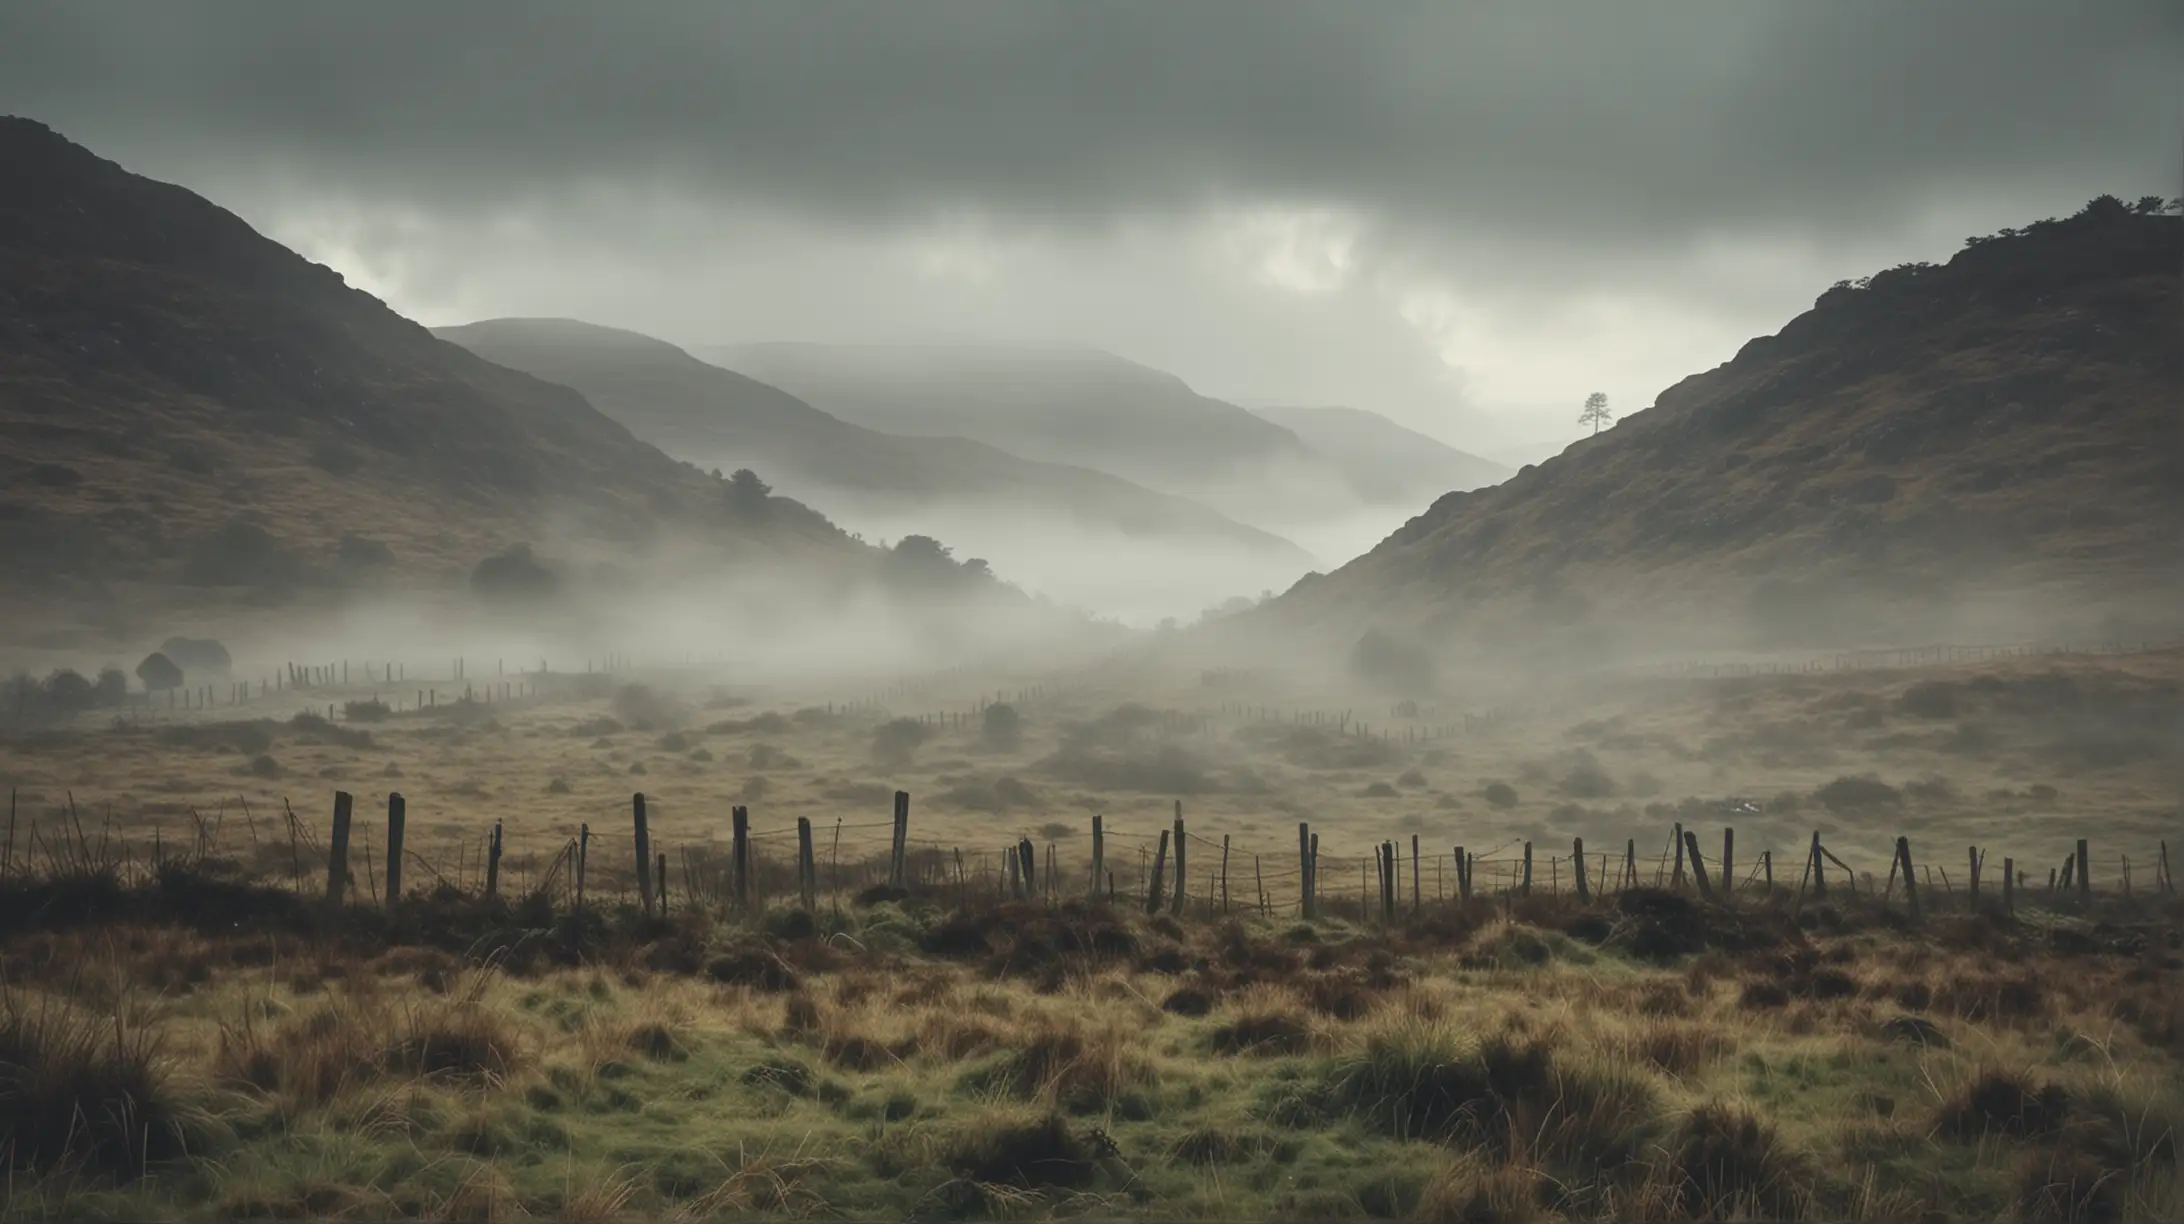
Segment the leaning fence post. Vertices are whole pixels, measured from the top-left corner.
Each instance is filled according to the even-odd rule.
[[[2090,861],[2088,854],[2088,839],[2080,838],[2076,843],[2077,880],[2079,899],[2082,906],[2089,906],[2091,902]]]
[[[1680,822],[1675,822],[1673,833],[1675,860],[1670,885],[1671,889],[1680,889],[1683,883],[1685,864],[1685,830]]]
[[[816,890],[812,826],[808,817],[798,817],[798,862],[800,898],[805,911],[815,910]]]
[[[389,793],[387,801],[387,839],[386,852],[388,867],[386,901],[387,907],[391,912],[398,904],[402,890],[403,848],[406,823],[406,801],[400,793]]]
[[[1626,839],[1626,858],[1623,877],[1619,887],[1626,890],[1637,887],[1638,881],[1635,854],[1635,839]]]
[[[489,900],[498,896],[498,883],[503,841],[503,827],[501,822],[496,821],[490,834],[485,895]]]
[[[347,863],[353,799],[349,792],[339,790],[335,794],[327,892],[329,905],[338,906],[342,903],[348,872]]]
[[[750,874],[749,815],[747,806],[736,805],[731,808],[731,880],[733,900],[738,908],[747,908],[750,900],[749,889]]]
[[[1145,913],[1150,914],[1157,913],[1160,907],[1163,890],[1163,883],[1171,833],[1167,830],[1162,830],[1160,837],[1145,901]]]
[[[1019,860],[1023,867],[1024,896],[1027,900],[1037,896],[1037,871],[1038,861],[1036,849],[1028,837],[1019,839],[1016,848]]]
[[[1771,860],[1771,849],[1762,852],[1762,868],[1766,893],[1771,898],[1774,892],[1774,881]]]
[[[1589,904],[1591,900],[1587,877],[1583,837],[1573,838],[1573,857],[1575,868],[1575,889],[1580,904]]]
[[[1714,893],[1701,853],[1696,832],[1687,830],[1684,835],[1686,840],[1686,848],[1694,880],[1702,898],[1711,900]]]
[[[649,919],[655,916],[655,898],[652,887],[649,832],[648,828],[645,796],[641,792],[633,795],[634,857],[638,891],[644,916]]]
[[[1811,875],[1815,899],[1824,899],[1827,894],[1823,865],[1824,855],[1819,831],[1815,828],[1811,837]]]
[[[1181,801],[1176,799],[1174,806],[1174,854],[1175,872],[1174,895],[1171,911],[1180,917],[1185,911],[1187,875],[1186,860],[1187,839]]]

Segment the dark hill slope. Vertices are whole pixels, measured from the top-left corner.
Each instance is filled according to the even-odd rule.
[[[361,565],[444,577],[513,542],[546,538],[627,550],[669,536],[753,558],[850,559],[865,553],[816,513],[786,502],[760,526],[735,519],[718,482],[646,445],[570,390],[490,363],[428,332],[188,190],[136,176],[29,120],[0,119],[0,570],[47,580],[89,577],[264,585]]]
[[[671,344],[632,332],[558,319],[499,319],[441,329],[436,334],[495,362],[573,387],[604,412],[676,457],[706,466],[755,468],[787,490],[812,497],[840,514],[858,511],[916,523],[919,512],[941,506],[969,507],[1003,520],[1029,514],[1138,537],[1193,539],[1279,555],[1308,565],[1307,555],[1276,536],[1232,521],[1201,505],[1084,468],[1025,460],[987,445],[958,438],[896,436],[844,422],[777,388],[700,360]]]
[[[1441,644],[1563,629],[1575,640],[1644,636],[1641,626],[1674,626],[1696,640],[1720,642],[1725,628],[1756,641],[1912,640],[1966,626],[1974,608],[2061,617],[2082,625],[2099,611],[2144,625],[2179,594],[2179,411],[2184,402],[2184,351],[2178,329],[2184,220],[2133,213],[2107,199],[2075,217],[1972,242],[1944,266],[1908,265],[1831,289],[1777,334],[1751,341],[1727,364],[1669,387],[1652,407],[1493,488],[1446,496],[1364,556],[1330,575],[1309,577],[1267,608],[1269,622],[1354,634],[1377,623]]]

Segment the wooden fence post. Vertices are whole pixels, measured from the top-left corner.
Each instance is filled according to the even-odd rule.
[[[1684,835],[1686,839],[1686,847],[1694,881],[1702,898],[1711,900],[1715,894],[1704,864],[1696,832],[1687,830]]]
[[[1976,910],[1978,906],[1981,871],[1981,859],[1976,845],[1968,847],[1969,872],[1968,879],[1968,897],[1972,909]]]
[[[1905,887],[1910,916],[1915,920],[1921,918],[1921,909],[1913,867],[1912,856],[1908,837],[1900,836],[1897,840],[1897,857],[1900,864]]]
[[[1673,829],[1674,851],[1674,865],[1670,885],[1671,889],[1681,889],[1683,882],[1685,867],[1685,830],[1680,822],[1676,822]]]
[[[2088,855],[2088,839],[2081,838],[2076,843],[2077,882],[2080,905],[2089,907],[2092,899],[2090,877],[2090,859]]]
[[[1454,855],[1460,901],[1466,902],[1470,901],[1472,894],[1471,880],[1468,860],[1465,848],[1461,845],[1454,847]]]
[[[1151,914],[1157,913],[1160,907],[1163,890],[1163,881],[1171,833],[1167,830],[1162,830],[1145,900],[1145,913]]]
[[[667,865],[668,861],[666,853],[662,851],[656,854],[655,875],[658,892],[658,911],[661,918],[666,918],[668,911],[668,898],[669,894]]]
[[[1824,855],[1819,831],[1815,829],[1811,836],[1810,867],[1814,898],[1824,900],[1827,894],[1823,863]]]
[[[1762,866],[1765,890],[1767,895],[1771,898],[1775,888],[1771,860],[1771,849],[1762,852]]]
[[[588,845],[590,837],[588,822],[580,823],[580,831],[576,847],[575,870],[575,903],[580,912],[584,903],[588,857]]]
[[[1528,897],[1531,892],[1533,873],[1533,848],[1530,840],[1523,843],[1522,876],[1520,890],[1520,895]]]
[[[798,861],[800,898],[803,908],[808,912],[815,910],[816,896],[816,878],[812,826],[808,817],[798,817]]]
[[[649,919],[655,916],[655,897],[652,889],[649,831],[648,827],[645,796],[641,792],[633,795],[634,855],[638,890],[644,916]]]
[[[1635,854],[1635,839],[1626,839],[1626,859],[1623,878],[1620,885],[1622,889],[1636,888],[1638,881]]]
[[[1723,841],[1723,851],[1719,865],[1720,893],[1724,904],[1732,904],[1735,885],[1734,864],[1734,827],[1730,826],[1724,828]]]
[[[2014,916],[2014,900],[2016,877],[2013,858],[2005,857],[2003,868],[2003,882],[2002,886],[2003,904],[2003,911],[2006,916]]]
[[[1230,909],[1229,870],[1230,846],[1230,834],[1223,833],[1222,854],[1220,873],[1221,909],[1225,915]]]
[[[349,792],[337,791],[335,795],[328,875],[327,898],[329,905],[338,907],[343,901],[348,872],[347,862],[353,799]]]
[[[502,857],[503,827],[501,821],[496,821],[489,837],[488,858],[485,895],[489,900],[497,898],[500,862]]]
[[[390,912],[397,907],[402,890],[403,848],[406,824],[406,801],[400,793],[390,793],[387,802],[387,881],[386,904]]]
[[[1092,818],[1092,834],[1090,895],[1096,898],[1100,895],[1102,881],[1105,876],[1103,815],[1095,814]]]
[[[894,795],[894,823],[890,865],[889,884],[891,888],[900,889],[904,887],[904,881],[910,796],[908,792],[898,790]]]
[[[1320,839],[1318,833],[1311,833],[1309,840],[1309,876],[1315,916],[1318,912],[1318,901],[1320,893],[1317,884],[1318,854]]]
[[[1181,801],[1176,800],[1174,806],[1174,854],[1175,874],[1173,903],[1170,911],[1180,917],[1185,913],[1187,874],[1186,857],[1187,841]]]
[[[1573,857],[1575,868],[1575,889],[1580,904],[1589,904],[1591,900],[1586,871],[1584,844],[1582,837],[1573,838]]]
[[[750,898],[749,890],[750,874],[749,817],[747,806],[736,805],[731,808],[731,879],[732,899],[739,909],[748,909]]]
[[[1038,894],[1037,879],[1038,856],[1033,844],[1027,836],[1019,840],[1017,847],[1018,857],[1023,866],[1025,899],[1031,899]]]
[[[1411,909],[1413,914],[1419,913],[1421,906],[1421,873],[1419,847],[1420,842],[1419,835],[1414,833],[1411,838],[1411,868],[1413,884],[1411,899]]]
[[[1300,880],[1300,905],[1302,918],[1308,922],[1317,916],[1312,883],[1312,868],[1309,826],[1307,821],[1298,824]]]

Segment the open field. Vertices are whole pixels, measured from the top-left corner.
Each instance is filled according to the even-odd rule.
[[[0,903],[0,1103],[12,1218],[420,1217],[1177,1218],[2178,1220],[2184,1040],[2178,904],[2158,865],[2177,821],[2176,654],[1984,659],[1905,670],[1607,681],[1407,707],[1268,674],[1105,669],[1059,677],[946,677],[828,702],[689,673],[550,674],[428,684],[425,709],[370,710],[371,685],[286,689],[234,706],[98,714],[0,740],[0,780],[15,796]],[[1721,828],[1736,828],[1734,907],[1700,899],[1665,853],[1676,823],[1692,828],[1717,887]],[[664,920],[636,906],[631,794],[644,793],[652,848],[670,859]],[[328,795],[355,795],[347,910],[325,910]],[[386,794],[407,800],[406,901],[384,912]],[[754,904],[739,908],[724,870],[732,808],[750,810]],[[1820,900],[1800,880],[1813,831],[1861,877]],[[1911,922],[1888,867],[1898,835],[1918,847],[1924,922]],[[894,790],[912,794],[904,889],[885,888]],[[795,823],[812,821],[819,897],[808,913],[795,902]],[[1321,837],[1317,918],[1301,919],[1297,824]],[[2091,842],[2092,901],[2046,886],[2079,837]],[[1161,842],[1181,802],[1189,828],[1184,906]],[[1115,902],[1087,903],[1095,813]],[[1010,900],[1004,854],[1030,840],[1038,874]],[[589,896],[576,912],[570,842],[588,824]],[[1984,905],[1966,900],[1965,846],[1986,850]],[[1995,913],[2003,857],[2021,869],[2015,917]],[[1586,839],[1592,902],[1573,897],[1572,838]],[[494,898],[482,898],[492,824],[506,835]],[[1391,922],[1371,855],[1395,845]],[[1473,900],[1456,901],[1455,845],[1473,855]],[[1523,843],[1534,848],[1532,893],[1518,896]]]
[[[843,862],[885,846],[893,791],[913,794],[913,843],[987,860],[1022,837],[1084,868],[1091,815],[1102,813],[1119,887],[1127,888],[1180,799],[1194,839],[1232,839],[1232,877],[1258,854],[1263,873],[1295,872],[1297,822],[1308,821],[1330,857],[1356,863],[1381,841],[1419,838],[1429,866],[1458,846],[1493,861],[1530,839],[1544,859],[1583,837],[1596,855],[1636,839],[1641,860],[1658,866],[1673,824],[1736,828],[1739,863],[1799,862],[1814,829],[1854,868],[1886,874],[1896,836],[1908,835],[1957,885],[1970,844],[2039,868],[2058,866],[2081,836],[2093,840],[2097,879],[2149,874],[2159,841],[2179,832],[2180,652],[1995,659],[1915,668],[1498,688],[1401,712],[1386,700],[1263,674],[1177,674],[1121,665],[1056,677],[948,675],[874,694],[788,695],[683,672],[414,680],[336,684],[199,710],[153,708],[0,739],[0,784],[16,791],[23,824],[53,828],[73,795],[80,818],[181,839],[215,817],[263,844],[282,840],[283,801],[321,830],[333,789],[356,793],[361,829],[396,791],[407,797],[413,849],[475,858],[490,825],[503,822],[510,851],[555,852],[588,823],[597,836],[627,836],[632,792],[647,794],[654,841],[667,850],[725,840],[732,805],[749,806],[755,828],[780,831],[807,817]],[[372,717],[350,701],[413,705],[421,692],[429,704]],[[500,689],[540,695],[485,704]],[[1210,862],[1193,855],[1193,892]],[[1352,887],[1327,869],[1325,892]]]

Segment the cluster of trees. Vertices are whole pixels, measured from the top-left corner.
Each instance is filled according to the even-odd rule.
[[[899,591],[922,594],[970,592],[1001,585],[985,559],[977,558],[955,561],[951,548],[928,536],[913,534],[900,539],[887,551],[883,571],[889,585]]]
[[[129,697],[127,675],[115,666],[101,669],[95,681],[71,669],[56,670],[41,681],[23,672],[11,677],[0,692],[0,714],[24,722],[50,721],[94,710],[121,707]]]

